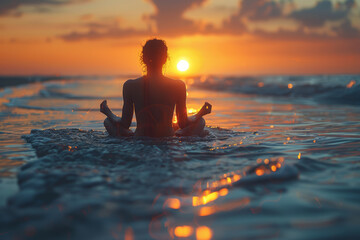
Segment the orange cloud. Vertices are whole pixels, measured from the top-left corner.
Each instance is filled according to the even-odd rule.
[[[285,9],[293,5],[293,1],[284,1],[280,2],[272,0],[245,0],[239,1],[238,11],[222,21],[221,27],[217,27],[205,21],[197,21],[184,17],[187,12],[195,8],[203,7],[207,0],[147,0],[154,7],[155,13],[148,15],[144,15],[144,25],[147,25],[147,30],[142,30],[135,28],[123,28],[116,23],[116,19],[112,22],[108,22],[94,21],[85,25],[88,30],[82,31],[74,31],[59,36],[67,41],[103,39],[104,38],[118,38],[138,36],[143,37],[156,35],[166,37],[172,37],[198,35],[223,35],[227,34],[234,35],[239,35],[248,34],[267,39],[280,38],[284,38],[289,40],[302,38],[304,40],[310,39],[345,38],[353,38],[359,36],[359,30],[352,23],[349,18],[351,11],[355,6],[354,0],[347,0],[339,3],[336,8],[329,0],[321,0],[312,7],[301,9],[292,9],[292,12],[285,14]],[[251,22],[263,22],[275,20],[283,22],[289,22],[295,30],[284,29],[279,27],[277,31],[271,31],[262,26],[252,30],[248,27]],[[326,22],[337,23],[329,28],[324,26]]]

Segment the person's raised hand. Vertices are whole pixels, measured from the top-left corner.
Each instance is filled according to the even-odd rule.
[[[107,113],[108,109],[109,109],[107,104],[107,100],[104,100],[100,105],[100,112],[104,113],[105,115]]]
[[[212,107],[212,105],[207,102],[205,102],[205,103],[201,109],[200,111],[201,115],[205,115],[211,113]]]

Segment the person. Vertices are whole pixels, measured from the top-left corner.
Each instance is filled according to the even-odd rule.
[[[186,101],[186,88],[185,83],[180,80],[173,80],[163,75],[162,69],[168,58],[167,47],[164,41],[159,39],[152,39],[147,41],[142,50],[142,61],[146,68],[146,74],[140,78],[126,81],[123,86],[123,105],[121,118],[115,115],[110,109],[105,99],[100,105],[100,111],[108,117],[104,120],[104,125],[110,136],[144,136],[153,137],[186,136],[196,135],[200,136],[204,135],[205,120],[203,116],[210,113],[212,106],[207,101],[198,113],[189,117],[187,116]],[[131,124],[134,108],[136,117],[137,126],[134,134],[129,128]],[[172,120],[175,107],[178,124],[178,127],[174,126]]]

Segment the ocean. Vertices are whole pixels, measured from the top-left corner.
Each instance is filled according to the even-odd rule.
[[[106,98],[111,109],[120,115],[122,104],[122,85],[128,76],[101,77],[71,77],[31,81],[31,84],[0,88],[0,239],[160,239],[225,239],[360,239],[360,75],[272,76],[247,77],[210,75],[183,78],[187,85],[188,94],[187,103],[189,113],[196,112],[206,101],[211,103],[213,112],[205,117],[208,135],[204,137],[173,137],[160,139],[142,138],[113,138],[108,136],[103,126],[104,115],[99,112],[100,102]],[[136,129],[135,117],[130,129]]]

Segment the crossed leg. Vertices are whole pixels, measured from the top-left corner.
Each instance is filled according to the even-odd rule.
[[[126,128],[125,128],[120,124],[121,120],[121,118],[112,113],[110,109],[107,105],[107,101],[105,100],[101,103],[100,108],[100,112],[104,113],[107,117],[104,121],[104,125],[106,129],[110,136],[116,137],[123,136],[133,136],[134,134],[130,129]],[[176,130],[175,135],[178,136],[204,136],[208,133],[206,132],[208,131],[204,130],[205,125],[205,121],[203,117],[202,117],[195,121],[193,119],[189,118],[188,124],[189,125],[182,129],[173,129]]]
[[[182,129],[177,130],[175,133],[176,136],[202,136],[206,135],[206,131],[204,129],[205,125],[205,121],[204,118],[201,117],[200,119],[190,124],[186,127]]]
[[[100,108],[100,112],[101,112],[107,116],[107,117],[104,121],[104,125],[106,129],[110,136],[116,137],[121,136],[133,136],[134,134],[130,129],[126,128],[125,128],[120,124],[121,122],[121,118],[112,113],[112,112],[108,106],[106,100],[105,100],[101,103]]]
[[[182,129],[178,129],[175,133],[176,136],[203,136],[207,134],[206,130],[204,130],[205,124],[205,120],[201,117],[199,120],[193,123]],[[104,121],[104,125],[106,129],[110,136],[116,137],[123,136],[132,136],[135,134],[129,129],[127,129],[123,127],[118,123],[112,121],[108,118],[107,117]]]
[[[135,134],[129,129],[127,129],[121,126],[119,123],[113,122],[108,118],[107,117],[104,121],[104,125],[106,129],[110,136],[116,137],[121,136],[132,136]]]

